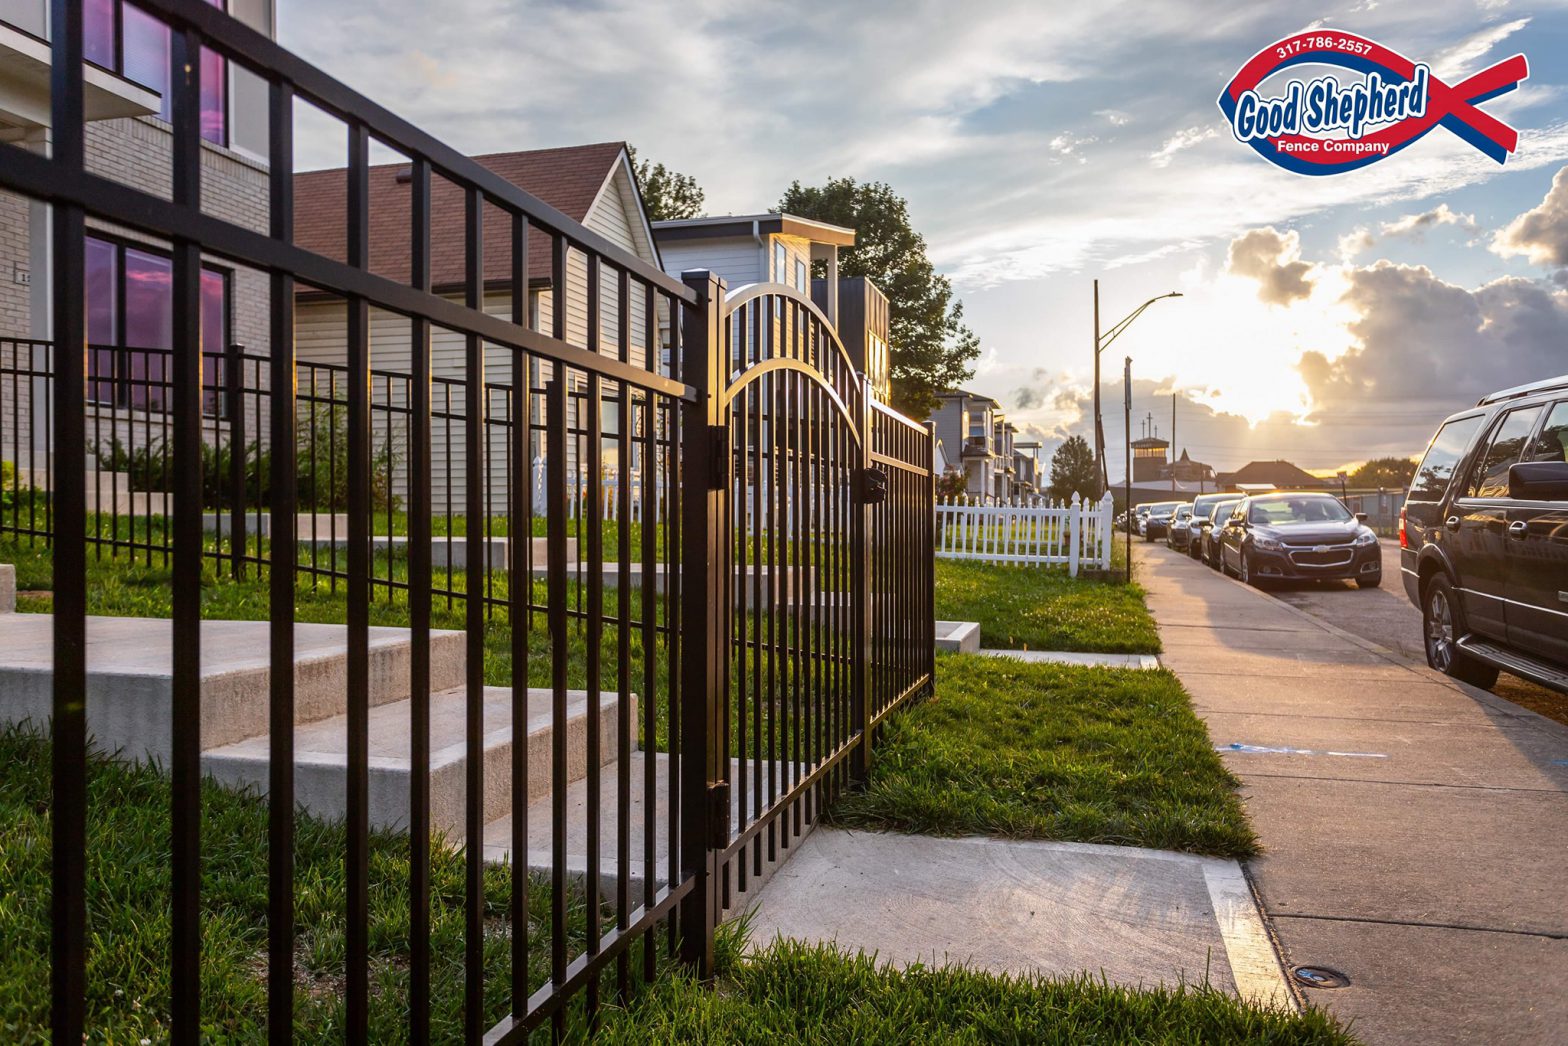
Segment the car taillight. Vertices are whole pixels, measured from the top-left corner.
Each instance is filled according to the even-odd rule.
[[[1406,509],[1402,506],[1399,513],[1398,522],[1398,531],[1399,545],[1401,549],[1405,549],[1409,547],[1406,527]]]

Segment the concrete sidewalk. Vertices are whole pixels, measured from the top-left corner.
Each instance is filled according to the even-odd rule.
[[[1206,983],[1266,1005],[1292,1005],[1280,965],[1242,871],[1236,861],[1128,847],[967,837],[947,838],[817,828],[762,890],[753,909],[751,947],[764,947],[779,936],[808,941],[830,941],[851,952],[862,951],[892,963],[962,964],[989,971],[1063,976],[1087,972],[1130,987]]]
[[[1229,768],[1243,781],[1243,795],[1266,852],[1247,866],[1287,964],[1330,966],[1350,977],[1349,988],[1302,990],[1306,999],[1354,1022],[1353,1031],[1371,1043],[1568,1043],[1568,729],[1482,691],[1461,685],[1161,547],[1139,546],[1136,558],[1164,646],[1161,662],[1180,676]]]

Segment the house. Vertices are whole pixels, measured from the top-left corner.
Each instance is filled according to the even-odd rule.
[[[958,389],[937,393],[938,405],[930,417],[936,437],[950,448],[959,448],[959,467],[967,476],[967,491],[970,496],[986,499],[1004,499],[1012,496],[1015,468],[1013,439],[1017,428],[1005,420],[999,402],[988,396],[968,390]]]
[[[1230,490],[1257,489],[1279,490],[1300,489],[1320,489],[1325,487],[1325,481],[1281,458],[1271,461],[1254,461],[1233,472],[1218,474],[1216,481],[1222,489]]]
[[[479,163],[650,264],[659,265],[659,253],[624,142],[498,153],[473,157]],[[378,275],[406,282],[410,277],[411,174],[406,163],[373,166],[369,173],[369,266]],[[301,288],[296,313],[296,345],[302,389],[331,380],[332,371],[347,363],[346,314],[342,300]],[[343,169],[301,173],[295,177],[296,240],[305,248],[334,258],[344,255],[347,181]],[[431,290],[455,301],[463,301],[465,288],[463,197],[456,187],[435,179],[431,190]],[[496,315],[512,316],[509,223],[499,211],[489,211],[483,220],[484,310]],[[540,230],[529,238],[527,323],[537,330],[553,331],[558,290],[552,286],[552,240]],[[370,323],[371,370],[410,374],[412,367],[409,323],[395,314],[374,311]],[[590,349],[588,263],[578,251],[568,251],[563,292],[566,342]],[[456,394],[460,403],[466,341],[462,334],[436,329],[430,339],[436,410],[442,411],[446,394]],[[464,440],[442,432],[440,422],[431,448],[437,501],[461,500],[466,468]],[[599,351],[617,355],[621,305],[616,276],[603,271],[598,292],[604,308]],[[650,348],[646,306],[643,287],[633,284],[628,298],[629,359],[642,367]],[[486,384],[510,387],[514,380],[512,350],[488,345],[485,352]],[[492,492],[504,492],[508,461],[506,433],[493,430],[489,455]],[[551,378],[551,363],[534,359],[528,381],[537,389]],[[385,395],[395,405],[407,394],[394,382]],[[534,433],[529,459],[542,454],[541,434]],[[616,414],[606,411],[606,433],[613,436]],[[385,433],[395,446],[398,434]]]
[[[89,452],[115,439],[159,440],[166,428],[167,378],[172,344],[172,264],[167,243],[89,218],[85,257],[88,331]],[[167,26],[123,0],[88,4],[84,34],[87,167],[95,173],[166,198],[172,194],[172,139],[167,92],[169,33]],[[46,395],[44,379],[29,372],[51,373],[52,300],[48,204],[0,192],[0,377],[0,456],[29,470],[32,483],[43,485],[53,434],[30,404]],[[202,203],[204,212],[262,233],[267,229],[268,88],[263,80],[214,53],[204,52],[202,106]],[[0,140],[44,152],[50,138],[49,0],[8,0],[0,5]],[[241,342],[252,352],[267,353],[270,312],[266,277],[211,257],[201,274],[203,351],[217,355],[225,346]],[[275,36],[274,0],[213,0],[231,15],[269,37]],[[208,357],[206,380],[216,381],[217,360]]]
[[[855,230],[787,214],[764,214],[673,220],[653,224],[665,271],[677,276],[684,271],[704,268],[723,278],[731,289],[755,283],[779,283],[807,294],[835,327],[855,368],[870,379],[874,396],[885,403],[891,399],[888,300],[881,290],[865,277],[839,278],[838,249],[855,245]],[[824,275],[812,277],[818,265]]]
[[[1015,481],[1019,493],[1031,494],[1040,492],[1043,478],[1039,466],[1039,453],[1042,445],[1039,440],[1015,440],[1013,446]]]
[[[1185,482],[1213,486],[1215,482],[1215,474],[1211,465],[1190,459],[1187,449],[1183,449],[1179,458],[1166,468],[1166,476]]]

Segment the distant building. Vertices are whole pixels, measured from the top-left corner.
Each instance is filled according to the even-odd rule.
[[[1213,485],[1216,479],[1213,468],[1208,464],[1192,460],[1184,448],[1179,459],[1165,470],[1166,478],[1174,478],[1179,481]]]
[[[959,389],[937,393],[938,405],[930,417],[936,437],[943,442],[951,462],[967,476],[966,492],[971,496],[987,499],[1004,499],[1012,496],[1016,466],[1013,442],[1016,427],[1007,422],[997,399],[972,391]]]
[[[1216,479],[1220,487],[1227,490],[1258,489],[1316,489],[1325,487],[1326,481],[1309,473],[1290,462],[1280,459],[1270,461],[1254,461],[1233,472],[1219,474]]]
[[[1015,470],[1015,483],[1018,493],[1038,493],[1042,485],[1038,459],[1041,443],[1037,440],[1015,441],[1013,445]]]
[[[1168,441],[1152,436],[1147,436],[1132,442],[1133,464],[1133,483],[1153,482],[1163,478],[1169,478],[1164,474],[1167,466],[1166,452],[1170,445]]]

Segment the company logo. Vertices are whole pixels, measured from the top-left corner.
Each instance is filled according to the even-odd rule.
[[[1329,175],[1350,171],[1391,156],[1440,125],[1502,164],[1517,147],[1518,131],[1478,108],[1479,104],[1515,89],[1528,75],[1528,62],[1520,53],[1451,86],[1439,80],[1423,62],[1419,64],[1382,45],[1350,33],[1318,29],[1289,37],[1259,51],[1235,75],[1217,100],[1236,138],[1282,168],[1304,175]],[[1294,79],[1259,88],[1282,70],[1299,65],[1338,67],[1351,75],[1326,73],[1310,80]]]

